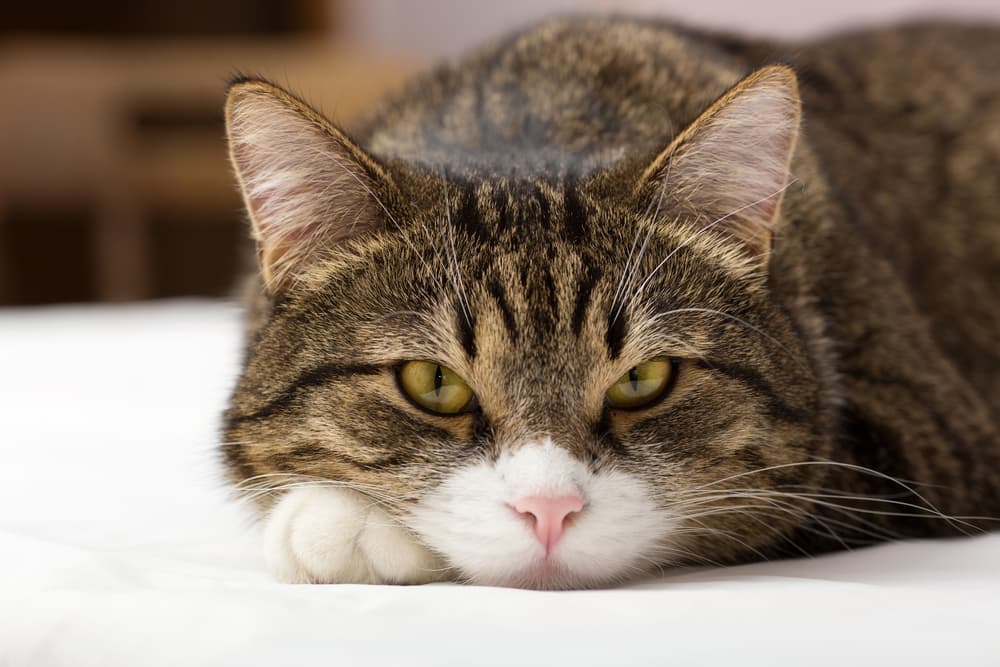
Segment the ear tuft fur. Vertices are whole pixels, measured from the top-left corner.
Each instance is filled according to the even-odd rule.
[[[799,133],[801,106],[795,72],[786,66],[773,65],[752,73],[729,90],[673,141],[644,172],[639,187],[655,182],[701,229],[712,228],[736,238],[751,255],[766,259],[770,251],[772,235],[778,221],[783,194],[789,183],[789,169]]]
[[[305,267],[318,260],[331,245],[350,237],[374,230],[382,223],[381,205],[375,191],[386,178],[379,166],[345,135],[314,110],[280,88],[260,79],[238,76],[230,83],[226,107],[226,118],[231,158],[251,220],[265,284],[272,293],[285,289]]]

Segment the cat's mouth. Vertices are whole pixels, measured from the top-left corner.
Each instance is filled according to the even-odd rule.
[[[627,574],[630,578],[636,574],[634,566],[618,567],[606,561],[600,569],[596,569],[594,561],[586,567],[580,567],[574,558],[561,556],[557,549],[551,552],[538,555],[517,567],[511,567],[503,571],[481,571],[475,572],[462,568],[462,580],[475,584],[504,587],[543,590],[589,589],[605,587],[620,582]]]
[[[554,553],[539,558],[525,569],[517,576],[501,581],[490,581],[490,585],[507,587],[546,590],[558,590],[596,587],[604,583],[576,575],[568,565],[563,562]]]

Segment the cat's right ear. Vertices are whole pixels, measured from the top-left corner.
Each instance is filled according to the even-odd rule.
[[[752,73],[736,84],[679,134],[645,171],[640,181],[640,188],[661,198],[663,205],[680,212],[702,230],[720,234],[737,241],[737,246],[748,256],[766,264],[774,232],[780,219],[783,194],[791,181],[789,170],[798,139],[801,116],[801,104],[796,76],[793,70],[783,65],[771,65]]]
[[[321,259],[325,250],[345,239],[377,229],[385,219],[385,212],[377,193],[388,178],[376,162],[320,114],[282,89],[261,80],[236,80],[229,88],[226,106],[226,119],[230,156],[252,224],[253,236],[257,243],[261,273],[267,288],[272,294],[283,291],[310,265]]]

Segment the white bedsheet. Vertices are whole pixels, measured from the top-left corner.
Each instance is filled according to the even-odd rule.
[[[867,665],[1000,665],[1000,534],[950,541],[897,544],[815,559],[689,572],[616,590],[556,593],[441,585],[418,587],[291,586],[272,583],[264,571],[256,533],[239,507],[227,503],[213,449],[218,414],[237,369],[239,326],[235,305],[209,302],[174,302],[140,306],[0,311],[0,665],[337,665]]]

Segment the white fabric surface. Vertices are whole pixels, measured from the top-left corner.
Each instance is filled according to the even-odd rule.
[[[257,535],[241,508],[227,502],[213,448],[218,415],[237,370],[239,319],[235,305],[203,302],[176,302],[128,307],[72,307],[0,312],[0,666],[167,665],[697,665],[1000,665],[1000,533],[962,540],[897,544],[815,559],[689,572],[616,590],[545,592],[439,585],[418,587],[292,586],[273,583],[264,572]]]

